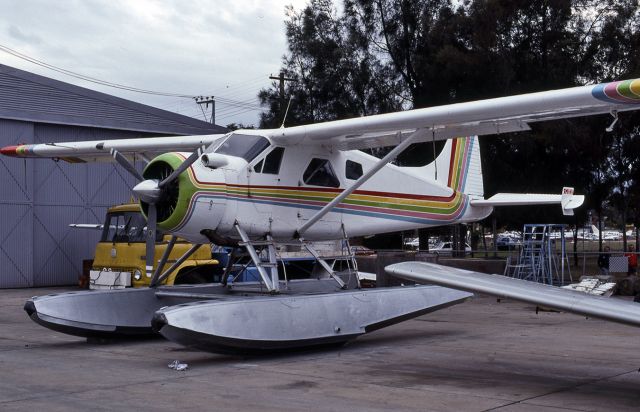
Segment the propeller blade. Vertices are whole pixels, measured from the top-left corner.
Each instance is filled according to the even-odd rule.
[[[186,170],[199,158],[203,151],[205,147],[200,147],[195,151],[175,170],[166,178],[159,183],[158,187],[162,188],[177,178],[182,173]]]
[[[114,158],[119,164],[139,181],[143,181],[144,179],[140,173],[136,170],[133,164],[124,156],[118,151],[112,148],[111,150],[111,154]]]
[[[146,275],[149,279],[153,274],[153,270],[155,250],[156,227],[157,221],[157,210],[155,204],[151,203],[148,207],[147,231],[146,246]]]

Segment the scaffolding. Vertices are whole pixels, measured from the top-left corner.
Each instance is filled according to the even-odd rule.
[[[523,229],[522,238],[522,245],[516,264],[509,256],[505,270],[506,276],[552,285],[565,285],[565,273],[571,282],[572,281],[566,248],[565,225],[557,224],[526,224]]]

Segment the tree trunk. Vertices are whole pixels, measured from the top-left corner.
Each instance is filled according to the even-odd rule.
[[[601,212],[598,212],[598,225],[599,235],[598,233],[599,241],[599,252],[602,252],[603,248],[602,226]]]
[[[493,247],[493,257],[497,259],[497,222],[495,216],[492,219]]]
[[[487,258],[489,257],[485,234],[485,229],[484,224],[481,224],[481,233],[483,244],[484,249],[485,253],[485,258]]]
[[[418,229],[418,236],[419,244],[418,249],[421,251],[429,251],[429,246],[428,242],[429,238],[429,231],[426,227],[422,229]]]

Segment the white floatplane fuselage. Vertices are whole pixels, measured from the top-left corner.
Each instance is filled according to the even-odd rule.
[[[308,150],[308,147],[275,145],[262,136],[255,136],[266,148],[256,155],[244,153],[240,156],[227,155],[219,146],[213,156],[224,156],[221,167],[210,167],[198,160],[179,178],[180,193],[172,215],[159,223],[159,227],[195,242],[207,242],[202,229],[208,229],[223,237],[238,237],[233,224],[242,217],[252,218],[241,223],[250,237],[263,236],[268,232],[276,240],[291,240],[298,229],[320,209],[380,160],[359,150],[348,151]],[[341,238],[345,232],[350,236],[357,236],[474,221],[487,217],[492,212],[492,206],[471,206],[470,201],[473,197],[466,188],[469,179],[481,179],[481,175],[471,177],[469,171],[474,153],[478,153],[477,138],[462,138],[449,141],[436,161],[424,167],[398,167],[390,163],[348,197],[338,206],[305,232],[305,240],[323,240]],[[189,153],[168,153],[153,161],[180,164]],[[435,162],[439,163],[440,180],[436,180]],[[247,139],[247,135],[232,135],[229,139]]]

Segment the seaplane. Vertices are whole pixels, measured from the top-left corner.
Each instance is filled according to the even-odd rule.
[[[369,332],[464,301],[477,292],[515,299],[636,326],[640,326],[640,307],[630,302],[613,300],[511,278],[472,272],[427,263],[405,262],[386,267],[389,274],[416,282],[420,286],[360,289],[355,261],[339,271],[314,249],[312,242],[342,238],[348,249],[348,237],[479,221],[500,206],[558,204],[564,214],[570,214],[585,201],[570,188],[563,188],[560,194],[499,193],[485,200],[478,136],[527,131],[533,123],[607,113],[616,124],[619,113],[640,108],[640,79],[616,82],[526,94],[306,125],[265,130],[238,130],[222,135],[65,142],[11,146],[0,149],[2,155],[79,163],[114,160],[140,182],[132,189],[147,220],[146,274],[151,280],[149,288],[102,291],[81,291],[35,297],[27,301],[24,308],[34,321],[59,332],[88,337],[118,337],[156,333],[181,344],[213,352],[260,352],[312,346],[342,344]],[[167,287],[161,284],[174,265],[189,257],[189,251],[166,270],[168,252],[156,260],[153,241],[157,230],[173,235],[166,251],[170,251],[177,236],[197,244],[210,243],[228,246],[247,256],[260,275],[260,282],[238,284],[223,278],[223,283]],[[294,244],[311,252],[321,268],[312,279],[291,280],[277,271],[278,246]],[[391,162],[413,143],[445,140],[444,149],[421,167],[400,167]],[[379,147],[394,147],[380,160],[360,150]],[[139,172],[132,159],[143,159],[147,165]]]

